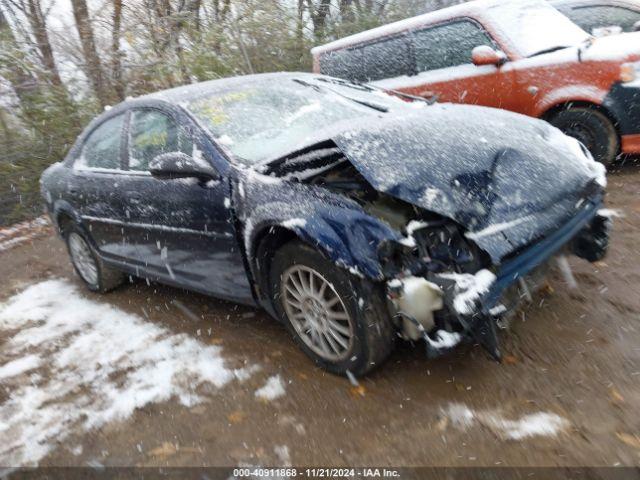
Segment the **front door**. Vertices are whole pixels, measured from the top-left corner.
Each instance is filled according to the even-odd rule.
[[[192,134],[194,126],[180,126],[171,113],[151,108],[134,110],[131,116],[128,139],[128,178],[124,194],[126,201],[127,230],[136,245],[138,266],[151,277],[237,301],[251,301],[252,296],[237,239],[230,208],[230,183],[226,177],[204,182],[194,178],[184,179],[160,180],[151,176],[148,171],[149,162],[159,154],[178,151],[211,163],[207,157],[213,153],[212,146],[200,137],[196,140]]]
[[[472,51],[475,47],[483,45],[499,48],[494,41],[478,22],[470,19],[460,19],[448,23],[431,26],[411,32],[409,36],[415,58],[417,75],[396,80],[392,79],[374,83],[384,88],[397,89],[415,95],[427,98],[435,97],[441,102],[461,103],[501,108],[509,108],[509,94],[513,81],[513,74],[493,65],[477,66],[472,63]]]

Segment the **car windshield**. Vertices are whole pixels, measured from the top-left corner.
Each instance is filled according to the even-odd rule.
[[[262,83],[253,84],[199,97],[183,104],[215,138],[217,142],[225,147],[238,159],[248,165],[255,164],[279,157],[311,143],[318,131],[341,122],[352,122],[357,118],[383,114],[392,109],[407,108],[407,102],[375,89],[325,77],[310,78],[304,77],[270,85]]]
[[[487,8],[485,13],[490,19],[495,28],[507,37],[522,57],[528,57],[562,48],[579,45],[590,38],[589,34],[572,22],[553,7],[542,0],[517,0],[513,1],[496,3]]]

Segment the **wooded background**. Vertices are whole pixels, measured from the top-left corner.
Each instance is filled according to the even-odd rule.
[[[42,212],[38,181],[41,172],[49,165],[62,159],[77,136],[90,119],[105,108],[132,96],[189,83],[236,75],[275,71],[309,71],[311,67],[310,47],[383,24],[454,4],[461,0],[132,0],[0,0],[0,226],[35,216]]]

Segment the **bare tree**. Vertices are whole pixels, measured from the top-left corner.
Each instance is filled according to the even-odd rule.
[[[71,0],[76,26],[79,35],[85,62],[85,72],[90,81],[95,95],[99,102],[103,107],[111,103],[112,97],[109,84],[105,78],[99,56],[97,51],[87,5],[86,0]]]
[[[331,0],[319,0],[317,4],[312,0],[306,0],[308,10],[313,26],[314,37],[318,40],[324,39],[326,30],[327,19],[330,13],[331,5]]]

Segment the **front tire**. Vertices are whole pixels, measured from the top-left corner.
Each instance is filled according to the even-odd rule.
[[[115,288],[123,283],[124,279],[124,273],[106,265],[104,263],[95,252],[84,233],[77,226],[72,226],[65,231],[65,240],[74,270],[90,291],[105,293]]]
[[[609,167],[617,157],[620,148],[619,139],[615,127],[609,118],[600,111],[590,108],[566,108],[559,112],[550,119],[550,123],[568,135],[577,139],[584,144],[591,153],[595,160]]]
[[[346,273],[308,245],[298,241],[292,241],[283,246],[274,256],[270,271],[271,290],[275,310],[287,326],[299,347],[318,365],[333,373],[343,375],[349,372],[357,376],[363,375],[383,363],[393,349],[395,337],[394,331],[384,298],[384,291],[379,285]]]

